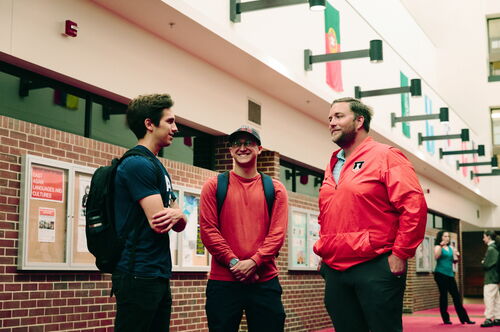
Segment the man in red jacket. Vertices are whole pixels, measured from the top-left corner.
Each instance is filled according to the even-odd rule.
[[[262,151],[260,136],[255,129],[244,126],[229,135],[230,153],[233,159],[233,170],[229,172],[229,182],[226,196],[219,215],[216,197],[218,177],[210,178],[203,186],[200,201],[200,232],[202,241],[212,256],[211,269],[206,291],[206,312],[210,332],[238,332],[243,310],[246,315],[249,331],[262,332],[260,331],[279,332],[284,330],[285,313],[281,298],[282,291],[278,278],[278,271],[275,260],[285,238],[288,220],[288,201],[286,189],[279,181],[273,179],[275,198],[270,216],[268,210],[261,176],[257,171],[257,157]]]
[[[368,134],[372,111],[370,107],[353,98],[342,98],[333,101],[329,114],[329,127],[332,139],[341,149],[334,152],[325,172],[325,178],[320,190],[319,203],[320,238],[314,246],[315,253],[322,257],[321,273],[325,280],[325,305],[337,332],[391,332],[402,331],[402,305],[406,279],[406,261],[415,254],[416,249],[424,238],[427,208],[423,193],[412,165],[398,149],[374,141]]]

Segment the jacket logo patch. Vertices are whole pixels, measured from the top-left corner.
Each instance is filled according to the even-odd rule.
[[[364,161],[357,161],[353,163],[355,164],[354,165],[352,170],[353,172],[357,172],[360,171],[364,163]]]

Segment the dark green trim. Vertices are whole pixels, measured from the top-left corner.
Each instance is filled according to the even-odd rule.
[[[488,78],[488,82],[496,82],[500,81],[500,75],[492,75],[494,76],[489,76]]]

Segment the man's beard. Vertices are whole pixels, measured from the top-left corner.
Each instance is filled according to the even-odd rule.
[[[354,122],[353,125],[346,131],[341,132],[341,134],[338,138],[334,139],[332,139],[332,141],[341,147],[350,145],[355,139],[357,134],[355,129]]]

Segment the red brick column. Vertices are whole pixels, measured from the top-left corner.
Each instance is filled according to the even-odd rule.
[[[228,171],[232,169],[232,165],[233,161],[229,151],[229,143],[227,137],[229,136],[221,136],[216,138],[215,147],[215,171],[220,172]]]
[[[264,150],[260,155],[258,159],[257,166],[258,170],[270,176],[275,179],[279,180],[280,176],[280,154],[274,151]]]

